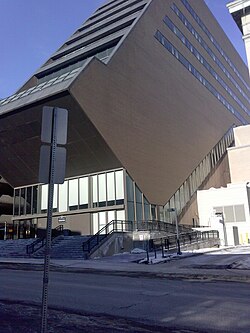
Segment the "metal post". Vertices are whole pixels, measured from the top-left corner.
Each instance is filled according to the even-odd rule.
[[[161,246],[162,254],[162,258],[166,257],[165,256],[164,254],[163,241],[161,237]]]
[[[175,208],[175,214],[176,230],[176,234],[177,250],[177,254],[179,255],[183,254],[182,253],[180,249],[180,245],[179,234],[178,217],[177,212]]]
[[[5,220],[4,224],[5,222],[4,231],[4,240],[8,239],[7,238],[7,223]],[[14,231],[14,226],[13,229]]]
[[[51,244],[52,222],[53,203],[54,185],[54,165],[55,161],[56,141],[56,112],[54,107],[53,112],[52,134],[52,140],[50,160],[49,186],[48,195],[48,202],[47,223],[46,240],[45,251],[44,268],[43,283],[42,306],[42,316],[41,333],[47,333],[47,321],[48,299],[48,295],[49,273],[50,258]]]

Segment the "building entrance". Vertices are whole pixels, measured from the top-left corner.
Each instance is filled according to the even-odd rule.
[[[13,221],[13,239],[18,239],[35,238],[37,235],[37,227],[36,220],[34,219],[29,219],[25,220],[19,220]]]

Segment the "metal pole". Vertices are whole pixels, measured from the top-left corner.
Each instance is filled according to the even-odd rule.
[[[176,208],[175,210],[175,214],[176,230],[176,234],[177,250],[177,254],[179,255],[183,254],[182,253],[180,249],[179,232],[178,223],[178,218]]]
[[[51,244],[52,222],[53,203],[54,185],[54,165],[55,161],[56,141],[56,112],[54,107],[53,112],[52,134],[52,140],[50,160],[50,174],[49,179],[48,202],[47,222],[46,241],[45,250],[44,267],[43,282],[42,305],[42,314],[41,333],[47,333],[47,321],[48,299],[48,295],[49,273],[50,258]]]
[[[225,223],[224,216],[223,212],[221,216],[222,218],[223,228],[224,238],[225,246],[228,246],[227,233]]]
[[[5,220],[4,224],[5,222],[4,231],[4,240],[6,240],[7,236],[7,223]],[[14,231],[14,228],[13,229]]]

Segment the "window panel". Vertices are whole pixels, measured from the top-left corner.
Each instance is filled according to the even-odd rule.
[[[18,216],[19,214],[20,216],[20,210],[19,212],[20,206],[20,189],[15,189],[14,196],[14,215]]]
[[[92,176],[92,187],[93,203],[93,207],[97,207],[98,205],[98,188],[97,183],[98,185],[97,179],[97,175],[93,175],[95,176]]]
[[[244,205],[243,204],[241,205],[236,205],[234,206],[235,216],[235,221],[238,222],[245,222],[246,220]]]
[[[92,222],[93,234],[96,234],[99,230],[99,213],[93,213],[92,216]]]
[[[26,214],[31,214],[32,200],[32,187],[27,187],[26,192]]]
[[[124,191],[123,176],[123,172],[122,170],[120,171],[116,171],[115,173],[116,191],[116,204],[123,204],[124,202]]]
[[[78,179],[71,179],[73,180],[69,180],[69,209],[72,210],[77,210],[78,208],[78,194],[79,192]]]
[[[56,212],[58,207],[57,204],[58,206],[58,184],[56,184],[54,185],[54,189],[53,204],[53,212]]]
[[[79,208],[82,209],[88,208],[88,201],[89,194],[88,196],[89,191],[88,184],[88,177],[84,177],[79,179],[80,189],[79,193],[80,195],[80,203]]]
[[[100,212],[99,215],[99,230],[100,230],[105,227],[106,223],[106,212]],[[102,233],[106,233],[106,232],[105,228],[102,232]]]
[[[46,184],[41,186],[41,212],[45,212],[47,210],[48,198],[48,185]]]
[[[63,212],[68,211],[68,181],[63,182],[65,183],[59,185],[59,212]]]
[[[107,173],[107,204],[110,205],[114,205],[115,203],[115,173],[113,172],[109,172],[111,173]]]
[[[38,186],[33,186],[32,204],[32,214],[37,214],[38,212]]]
[[[99,201],[99,207],[100,207],[106,206],[106,178],[105,174],[101,174],[99,175],[98,176],[98,185]]]

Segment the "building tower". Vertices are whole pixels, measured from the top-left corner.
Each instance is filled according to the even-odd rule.
[[[245,43],[246,52],[247,56],[249,70],[250,68],[250,1],[248,0],[235,0],[237,1],[233,1],[228,4],[227,5],[228,9],[242,33],[243,35],[243,39]]]
[[[58,218],[63,215],[66,219],[65,227],[78,234],[94,234],[111,219],[138,221],[171,220],[171,208],[175,209],[182,223],[195,223],[197,214],[196,189],[223,185],[229,182],[226,150],[233,142],[232,126],[248,124],[250,120],[250,86],[247,68],[204,2],[193,0],[112,0],[97,9],[24,85],[17,93],[0,101],[0,173],[15,189],[13,225],[18,237],[22,237],[22,226],[38,230],[45,227],[47,198],[47,186],[38,183],[39,150],[40,146],[41,114],[44,105],[61,107],[69,110],[66,178],[64,184],[55,187],[53,227],[58,226]]]

